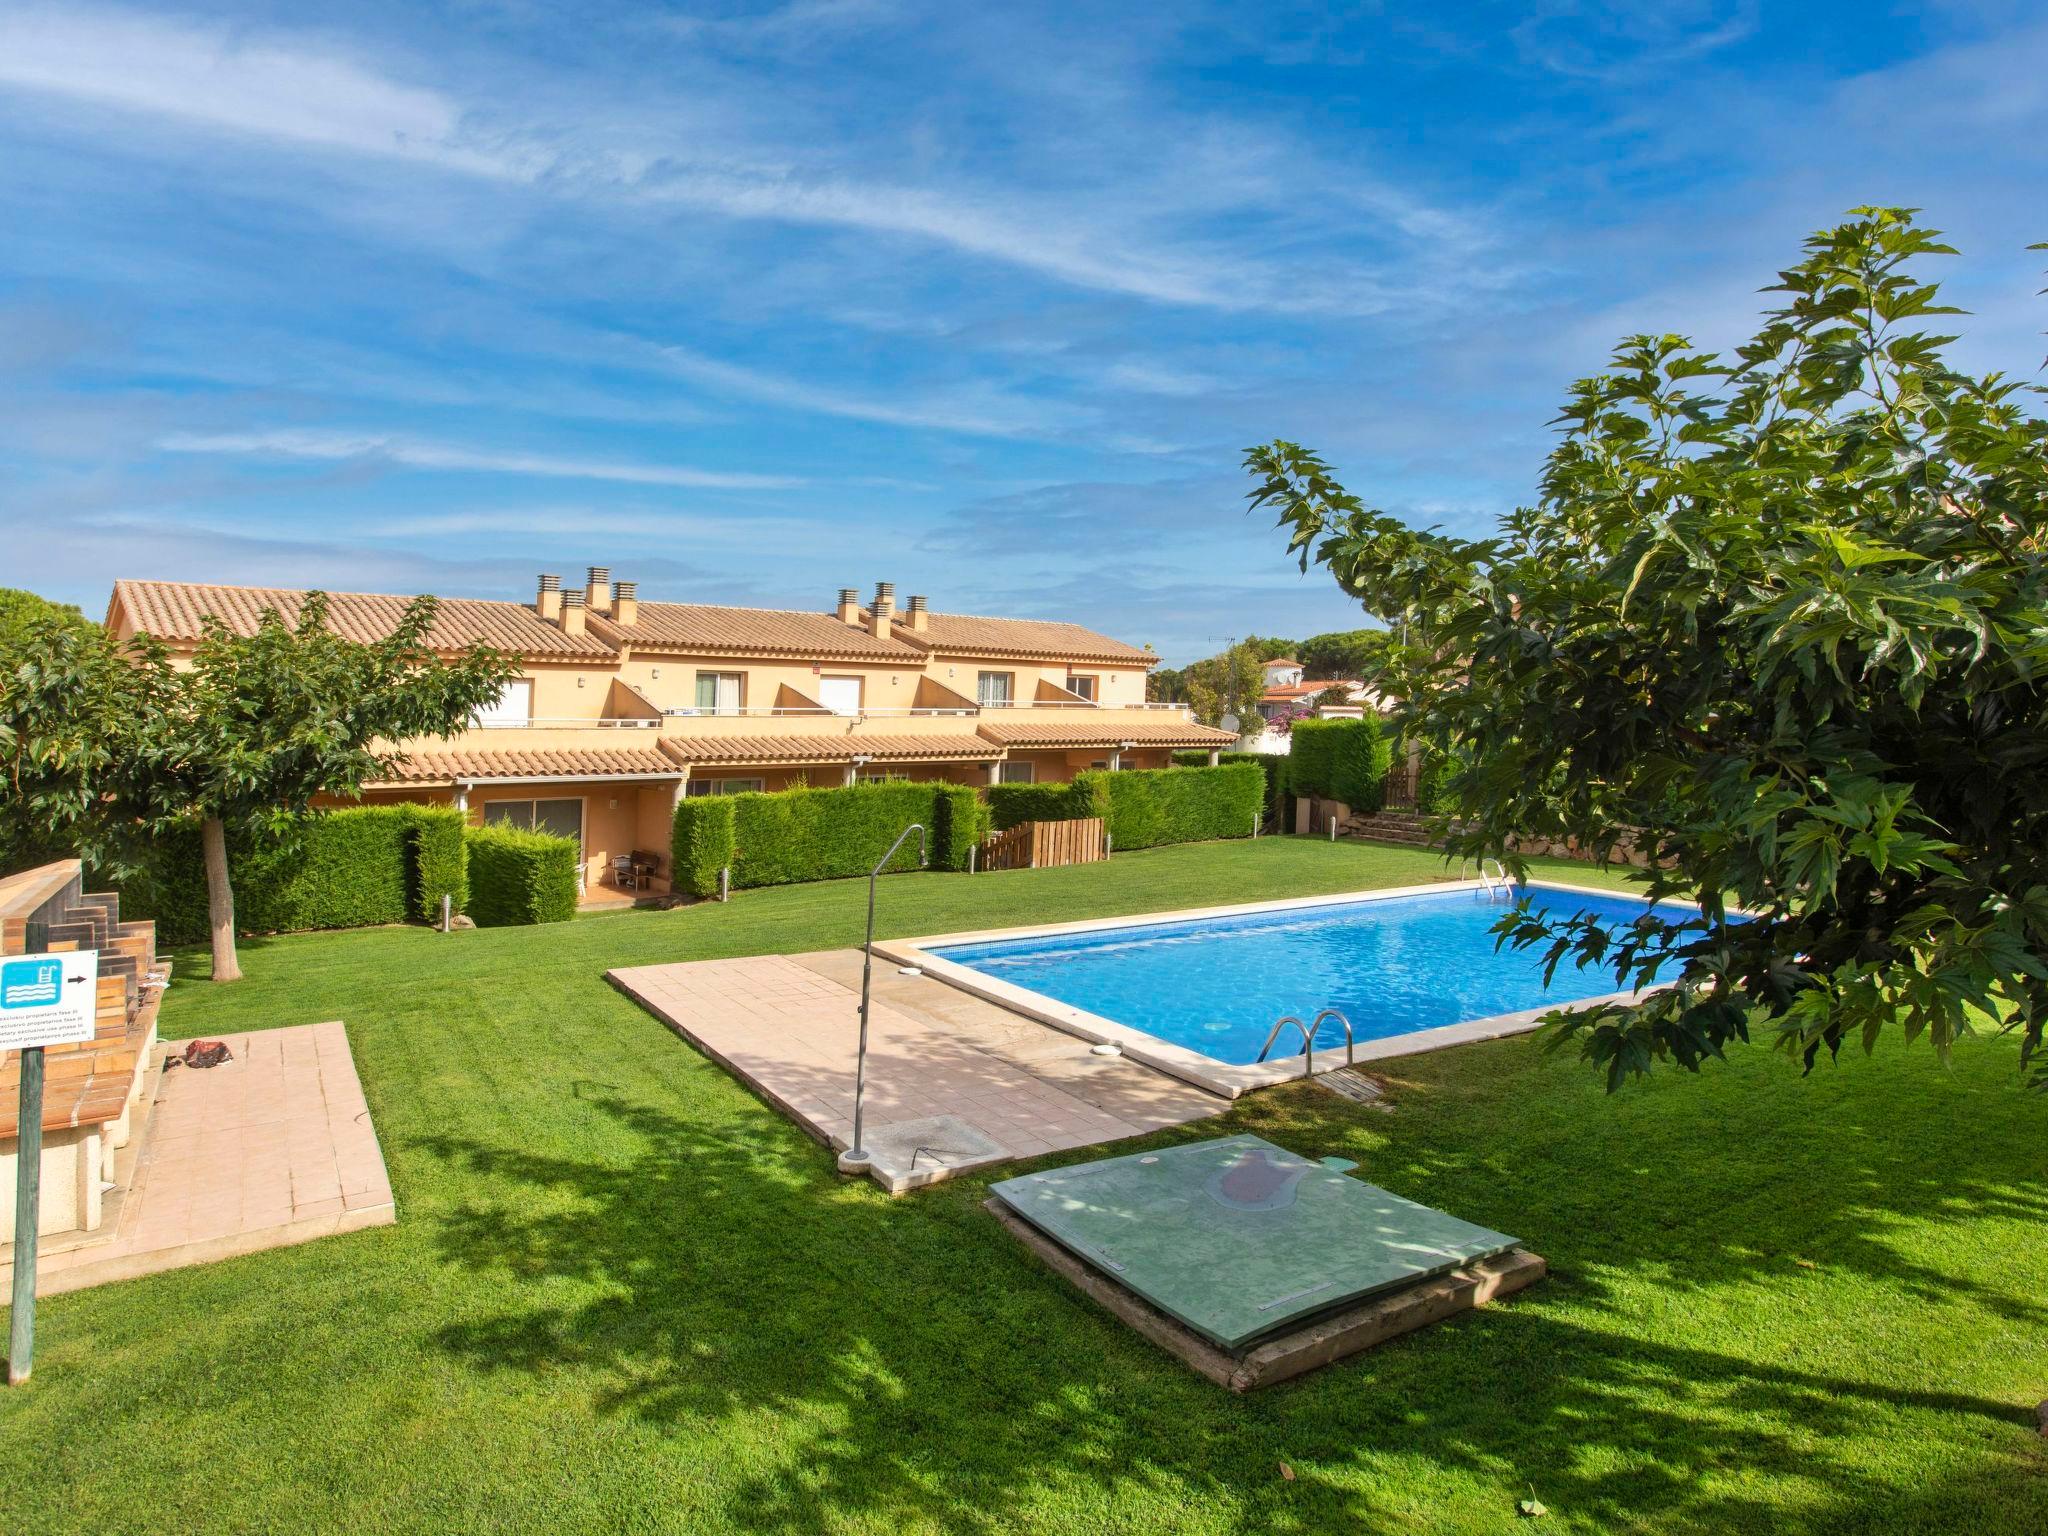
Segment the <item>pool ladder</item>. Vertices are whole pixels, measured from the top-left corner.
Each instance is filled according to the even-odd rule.
[[[1336,1008],[1326,1008],[1316,1014],[1312,1023],[1305,1026],[1298,1017],[1292,1015],[1284,1016],[1276,1021],[1256,1060],[1263,1063],[1286,1025],[1292,1024],[1303,1033],[1305,1061],[1304,1077],[1312,1076],[1314,1071],[1313,1060],[1314,1040],[1324,1020],[1334,1018],[1344,1029],[1346,1066],[1355,1065],[1355,1044],[1353,1026],[1344,1013]]]
[[[1481,881],[1484,890],[1489,897],[1512,894],[1513,884],[1500,860],[1496,858],[1481,858],[1477,863],[1477,876]],[[1492,864],[1492,874],[1486,867]]]

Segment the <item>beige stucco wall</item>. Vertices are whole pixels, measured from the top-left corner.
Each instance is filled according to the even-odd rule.
[[[574,799],[581,802],[583,815],[583,884],[587,890],[603,883],[612,858],[639,850],[662,855],[665,868],[674,788],[672,783],[635,784],[586,781],[580,783],[479,785],[469,791],[469,819],[473,825],[483,825],[486,805],[499,801]]]
[[[806,698],[817,699],[821,676],[848,676],[862,679],[862,704],[869,709],[907,709],[911,706],[920,670],[916,658],[891,663],[827,661],[816,663],[730,656],[685,656],[635,653],[622,662],[618,674],[665,709],[694,709],[697,673],[704,672],[740,673],[743,677],[741,707],[751,709],[774,708],[781,688],[787,687]]]

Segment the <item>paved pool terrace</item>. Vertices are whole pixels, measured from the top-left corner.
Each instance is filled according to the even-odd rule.
[[[865,1118],[876,1181],[898,1193],[972,1168],[1100,1144],[1219,1114],[1246,1091],[1304,1076],[1299,1053],[1266,1063],[1233,1066],[952,962],[932,952],[951,945],[1331,906],[1486,888],[1481,881],[1443,881],[1367,892],[876,942]],[[850,1144],[862,953],[852,949],[620,968],[607,979],[822,1142],[842,1151]],[[1357,1043],[1354,1059],[1361,1065],[1535,1029],[1547,1006]],[[1342,1047],[1314,1054],[1318,1074],[1347,1065]],[[1613,891],[1543,882],[1551,888],[1611,899]]]

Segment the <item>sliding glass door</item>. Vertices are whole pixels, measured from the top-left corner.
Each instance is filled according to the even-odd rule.
[[[571,838],[577,842],[580,859],[583,845],[583,802],[581,798],[492,800],[483,805],[485,825],[499,824]]]

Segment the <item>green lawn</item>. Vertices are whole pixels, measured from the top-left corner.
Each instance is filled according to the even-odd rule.
[[[1809,1078],[1759,1048],[1696,1079],[1668,1072],[1608,1100],[1590,1069],[1516,1039],[1399,1062],[1394,1112],[1363,1110],[1310,1085],[1259,1093],[1227,1117],[1156,1140],[1251,1130],[1312,1155],[1343,1153],[1389,1188],[1522,1236],[1553,1261],[1553,1277],[1523,1296],[1246,1400],[1200,1381],[1037,1268],[983,1212],[974,1178],[895,1201],[834,1176],[828,1155],[601,981],[606,966],[857,943],[865,889],[852,882],[741,894],[731,905],[444,936],[403,928],[252,943],[244,983],[213,992],[189,955],[163,1015],[175,1036],[345,1019],[398,1193],[398,1226],[52,1299],[43,1306],[35,1385],[0,1397],[0,1527],[10,1531],[1278,1532],[1508,1532],[1531,1487],[1551,1513],[1532,1530],[2038,1532],[2048,1529],[2048,1444],[2034,1432],[2034,1403],[2047,1396],[2048,1103],[2021,1087],[2009,1040],[1968,1044],[1950,1069],[1896,1041]],[[1425,876],[1433,862],[1404,850],[1272,839],[1120,855],[1111,865],[982,876],[901,876],[883,884],[883,929],[899,934],[1348,889]]]

